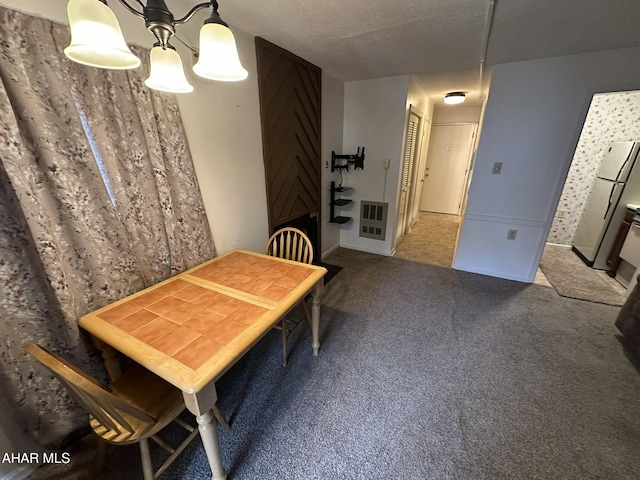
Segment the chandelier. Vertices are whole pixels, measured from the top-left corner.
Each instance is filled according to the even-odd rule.
[[[239,59],[234,36],[228,26],[218,15],[218,2],[214,0],[195,5],[184,17],[175,19],[163,0],[147,0],[146,5],[140,0],[135,0],[143,9],[139,12],[125,0],[118,0],[128,11],[144,20],[146,28],[157,38],[150,52],[150,75],[144,82],[149,88],[172,93],[189,93],[194,89],[186,78],[180,56],[170,42],[175,33],[175,26],[188,22],[200,9],[211,8],[211,14],[204,22],[199,35],[199,51],[185,45],[197,54],[198,60],[193,66],[194,74],[206,79],[221,81],[238,81],[246,78],[249,74],[242,66]],[[119,70],[137,68],[141,63],[140,59],[132,53],[125,41],[117,19],[105,0],[68,0],[67,11],[71,33],[71,43],[64,50],[65,55],[73,61],[94,67]]]

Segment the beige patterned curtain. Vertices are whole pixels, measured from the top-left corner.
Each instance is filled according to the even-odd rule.
[[[143,83],[148,74],[148,51],[133,46],[132,50],[143,60],[143,67],[127,72],[117,72],[85,67],[68,61],[73,95],[91,137],[91,143],[94,153],[110,181],[110,193],[134,254],[139,261],[141,275],[147,285],[154,284],[171,274],[175,274],[211,255],[209,232],[193,166],[175,97],[150,90]],[[60,46],[69,41],[66,29],[55,29],[56,41]],[[185,242],[181,239],[200,236],[204,242]]]
[[[67,60],[61,52],[69,39],[68,28],[0,7],[0,249],[0,326],[3,340],[0,349],[0,392],[13,407],[12,415],[24,430],[42,444],[55,445],[69,432],[86,423],[86,417],[60,387],[23,353],[21,345],[30,339],[55,350],[97,376],[104,375],[100,361],[77,325],[78,317],[216,255],[175,97],[150,92],[143,84],[146,67],[130,72],[112,72],[81,66]],[[145,61],[148,54],[139,50],[137,54]]]

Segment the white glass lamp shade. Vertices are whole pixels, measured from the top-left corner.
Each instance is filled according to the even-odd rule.
[[[141,62],[128,48],[115,15],[109,7],[98,0],[68,0],[67,11],[71,33],[71,44],[63,50],[65,55],[75,62],[95,67],[110,69],[130,69],[138,67]]]
[[[236,46],[235,39],[229,28],[223,25],[214,23],[207,23],[200,29],[199,58],[197,63],[193,67],[194,72],[199,76],[206,79],[221,81],[238,81],[243,80],[248,77],[248,72],[241,65]]]
[[[466,97],[465,93],[461,92],[452,92],[447,94],[446,94],[444,99],[444,103],[448,105],[455,105],[463,103],[465,101]]]
[[[161,91],[173,93],[189,93],[194,90],[193,86],[189,83],[185,75],[181,59],[178,53],[174,50],[170,48],[163,49],[160,45],[151,49],[150,54],[150,76],[144,82],[147,87]]]

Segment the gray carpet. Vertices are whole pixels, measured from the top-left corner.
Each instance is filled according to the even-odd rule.
[[[543,253],[540,268],[560,296],[617,306],[623,305],[626,297],[617,291],[595,270],[586,266],[578,256],[568,248],[551,245],[547,245]]]
[[[288,367],[281,367],[279,333],[271,332],[217,383],[221,410],[230,419],[232,430],[218,430],[224,464],[230,479],[324,480],[347,479],[457,480],[534,479],[640,479],[640,373],[620,342],[614,322],[620,308],[559,297],[552,289],[341,249],[325,260],[344,268],[327,286],[321,322],[322,342],[319,358],[311,357],[310,330],[303,330],[293,345]],[[210,474],[202,445],[196,440],[162,479],[209,479]],[[108,468],[100,478],[141,478],[137,447],[111,447]],[[78,466],[80,451],[71,455]],[[80,478],[67,471],[62,478]]]

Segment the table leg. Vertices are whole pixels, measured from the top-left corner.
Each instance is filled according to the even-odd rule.
[[[320,345],[319,336],[320,303],[324,284],[322,279],[317,282],[313,290],[311,300],[311,315],[312,339],[313,355],[317,357]]]
[[[122,367],[116,350],[105,342],[92,335],[91,340],[93,344],[101,353],[104,365],[111,382],[115,382],[122,374]]]
[[[194,394],[183,392],[186,408],[195,415],[197,421],[200,434],[212,473],[212,480],[224,480],[228,477],[223,466],[220,453],[214,413],[215,404],[217,400],[217,393],[215,387],[215,383],[211,382],[199,392]]]

